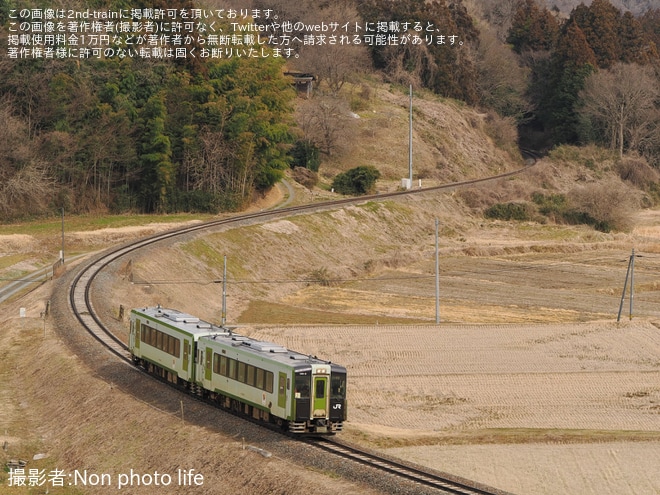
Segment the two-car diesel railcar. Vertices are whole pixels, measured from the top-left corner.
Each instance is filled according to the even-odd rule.
[[[239,335],[229,329],[217,326],[176,310],[155,307],[132,310],[129,344],[134,363],[157,376],[217,403],[222,407],[253,418],[277,424],[291,432],[323,434],[341,431],[346,417],[346,369],[342,366],[289,350],[282,346]]]

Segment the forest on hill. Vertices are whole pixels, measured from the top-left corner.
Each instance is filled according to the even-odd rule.
[[[612,0],[611,2],[614,7],[624,12],[628,11],[637,16],[642,15],[648,11],[660,7],[658,0]],[[582,4],[589,5],[592,0],[546,0],[545,5],[549,8],[554,8],[560,11],[568,14],[575,8]]]
[[[135,16],[125,31],[122,23],[61,18],[45,1],[0,0],[0,217],[5,220],[52,214],[64,207],[69,212],[107,211],[161,212],[238,210],[279,181],[289,167],[308,168],[313,178],[324,158],[337,152],[339,114],[361,111],[354,87],[368,96],[369,78],[376,77],[399,87],[413,86],[469,105],[518,127],[521,145],[544,151],[563,143],[596,144],[639,157],[652,167],[660,168],[660,8],[648,9],[635,15],[604,0],[578,5],[567,15],[531,0],[408,0],[340,0],[333,2],[305,0],[251,0],[232,7],[232,1],[157,1],[97,0],[91,4],[72,1],[62,14],[93,10],[107,17],[121,10]],[[127,39],[151,40],[150,34],[138,34],[174,14],[181,17],[176,24],[187,33],[155,39],[149,50],[130,49]],[[110,29],[120,29],[109,36],[101,57],[81,48],[82,29]],[[314,88],[303,113],[294,111],[301,101],[294,89],[291,73],[314,76]],[[198,56],[177,56],[181,49]]]

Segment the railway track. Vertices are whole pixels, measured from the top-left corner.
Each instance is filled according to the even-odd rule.
[[[375,467],[384,472],[410,480],[421,486],[436,489],[444,493],[463,495],[506,495],[506,492],[472,482],[468,480],[461,480],[457,478],[428,472],[428,471],[406,465],[398,461],[384,458],[378,455],[369,453],[363,450],[325,438],[319,438],[311,441],[309,443],[326,452],[334,454],[358,463],[362,463],[371,467]]]
[[[411,194],[419,194],[464,187],[508,177],[523,172],[526,168],[486,178],[452,183],[420,189],[349,198],[299,206],[267,210],[211,221],[196,225],[180,228],[155,235],[106,251],[81,269],[74,279],[69,290],[69,304],[71,310],[84,329],[111,352],[124,361],[131,362],[127,345],[114,335],[101,320],[93,306],[91,294],[94,280],[110,264],[135,251],[178,236],[229,225],[263,220],[337,208],[346,205],[390,198]],[[332,442],[327,440],[315,443],[317,447],[337,455],[413,481],[422,485],[438,489],[445,493],[461,494],[502,495],[501,491],[485,487],[481,488],[467,481],[458,482],[397,463],[354,448]]]

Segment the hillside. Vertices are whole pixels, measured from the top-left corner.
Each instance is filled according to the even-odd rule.
[[[658,309],[660,302],[659,262],[660,236],[657,210],[630,210],[627,232],[604,233],[587,226],[555,223],[539,210],[533,220],[487,219],[482,214],[488,204],[531,201],[532,192],[561,195],[602,182],[631,196],[645,194],[620,178],[616,155],[598,148],[561,147],[514,177],[465,190],[423,194],[387,201],[372,201],[324,213],[304,215],[181,239],[139,254],[101,278],[94,304],[120,335],[126,335],[126,322],[117,321],[118,308],[161,303],[217,322],[221,311],[219,285],[208,283],[222,276],[222,255],[228,255],[228,321],[244,332],[349,365],[351,413],[345,437],[391,454],[520,493],[635,493],[657,483],[656,471],[648,468],[659,455],[654,415]],[[116,475],[131,467],[142,472],[171,472],[186,462],[204,474],[212,493],[274,492],[301,493],[313,487],[321,492],[367,493],[371,487],[356,479],[340,479],[326,468],[299,469],[299,455],[215,412],[210,414],[193,401],[184,401],[186,422],[180,421],[180,398],[170,390],[151,392],[135,387],[130,374],[76,333],[66,317],[66,292],[55,282],[2,308],[4,361],[2,393],[8,397],[2,417],[11,456],[29,457],[46,451],[50,457],[29,466],[71,470],[86,466]],[[415,106],[416,166],[429,166],[429,182],[475,177],[522,167],[486,133],[488,117],[450,101],[416,94]],[[393,148],[390,164],[407,155],[406,91],[378,85],[368,106],[353,119],[352,135],[374,135],[389,146],[371,144],[363,159]],[[59,247],[59,222],[45,228],[29,225],[5,226],[0,241],[3,275],[16,277],[40,263]],[[73,228],[67,221],[67,258],[166,228],[174,223],[200,219],[181,216],[173,218],[150,217],[160,222],[136,227],[139,218],[110,217],[110,229],[93,217]],[[635,320],[620,326],[614,324],[626,268],[625,262],[633,246],[640,255],[635,274]],[[434,219],[440,219],[441,326],[434,323]],[[288,179],[294,193],[291,202],[318,201],[335,195],[321,186],[310,191]],[[58,320],[46,319],[46,338],[39,313],[50,298],[61,303]],[[258,208],[272,207],[287,199],[288,189],[277,187],[259,201]],[[240,438],[279,453],[270,461],[242,449]],[[401,168],[393,164],[378,188],[397,188]],[[338,156],[325,167],[347,167],[350,155]],[[152,424],[162,425],[162,433],[144,432]],[[611,472],[620,473],[622,481],[604,481]],[[137,495],[157,492],[148,488],[133,488]],[[17,318],[19,307],[27,307],[27,319]],[[556,472],[570,472],[570,480],[551,475]],[[55,385],[43,389],[44,373]],[[454,153],[440,153],[438,142]],[[76,270],[70,261],[67,278]],[[102,488],[79,493],[103,493]]]

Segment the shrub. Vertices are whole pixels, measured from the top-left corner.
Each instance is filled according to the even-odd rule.
[[[641,189],[649,189],[651,185],[659,180],[659,175],[657,171],[650,166],[644,158],[638,157],[625,157],[622,161],[617,164],[617,171],[622,180],[624,180]]]
[[[367,194],[373,191],[376,182],[380,177],[380,173],[374,166],[360,166],[337,175],[332,182],[332,186],[335,191],[341,194],[350,195],[360,195]]]
[[[532,193],[532,201],[537,205],[539,213],[548,217],[555,221],[563,218],[569,207],[568,198],[562,194],[550,194],[546,195],[539,192]]]
[[[300,140],[295,143],[289,154],[292,156],[291,168],[300,167],[308,169],[314,172],[318,172],[320,165],[319,148],[312,142],[308,140]]]
[[[586,223],[603,232],[608,232],[613,230],[628,231],[631,227],[633,209],[639,204],[639,198],[632,191],[621,184],[613,182],[614,183],[596,183],[575,189],[569,193],[570,209],[565,215],[566,220],[575,223]]]
[[[310,283],[316,283],[322,286],[327,287],[332,285],[332,278],[326,267],[323,267],[318,269],[314,270],[310,273]]]
[[[308,169],[301,167],[295,167],[293,170],[292,176],[294,180],[308,189],[312,189],[318,182],[318,174]]]
[[[532,220],[533,212],[529,204],[525,203],[517,203],[511,202],[509,203],[499,203],[492,206],[485,210],[484,214],[488,218],[504,220],[512,220],[523,221]]]

